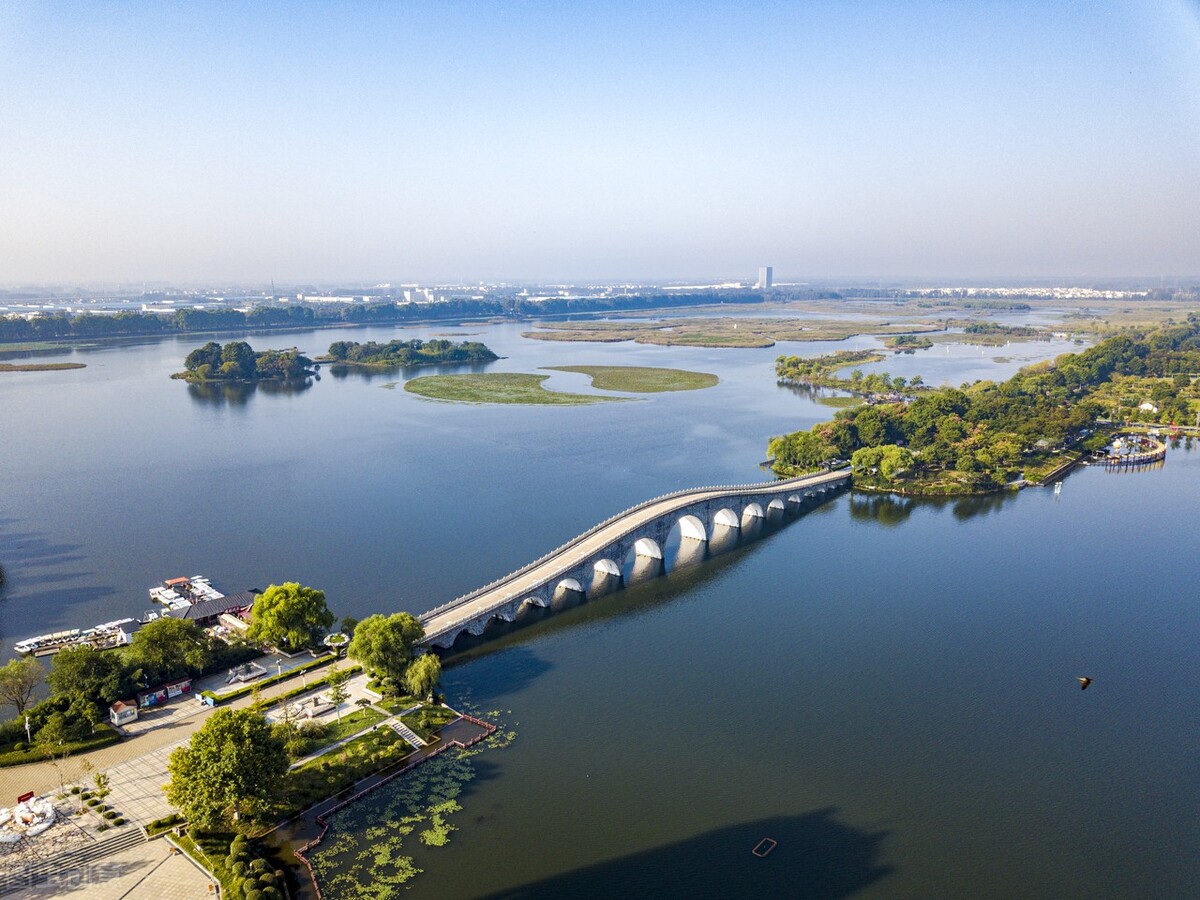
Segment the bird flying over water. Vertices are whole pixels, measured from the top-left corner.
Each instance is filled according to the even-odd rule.
[[[1092,683],[1092,679],[1090,677],[1082,676],[1078,676],[1078,680],[1081,685],[1081,690],[1086,690],[1088,686]]]

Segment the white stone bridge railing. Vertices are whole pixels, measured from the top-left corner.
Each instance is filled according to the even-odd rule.
[[[735,497],[744,495],[783,494],[798,489],[841,482],[850,479],[850,470],[814,474],[764,483],[689,488],[667,493],[632,506],[612,516],[527,564],[468,593],[427,611],[418,617],[424,625],[456,608],[467,604],[553,560],[557,556],[564,555],[599,532],[643,510],[669,500],[679,500],[672,507],[681,509],[696,501],[721,497]],[[669,510],[659,515],[670,515]]]

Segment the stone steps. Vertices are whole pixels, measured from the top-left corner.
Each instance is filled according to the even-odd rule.
[[[116,833],[90,844],[31,862],[21,871],[0,876],[0,895],[11,893],[24,888],[46,882],[55,873],[81,869],[99,860],[146,841],[140,827],[131,825]]]
[[[391,729],[415,748],[421,748],[426,746],[427,742],[423,739],[411,729],[402,723],[398,718],[388,723]]]

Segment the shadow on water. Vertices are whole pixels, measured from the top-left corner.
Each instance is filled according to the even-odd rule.
[[[848,897],[890,875],[894,870],[880,861],[881,845],[888,832],[863,832],[835,820],[836,810],[829,808],[802,815],[773,817],[718,829],[680,842],[566,873],[520,887],[487,895],[488,900],[531,900],[535,898],[642,898],[685,897],[690,898],[775,897],[802,900],[831,900]],[[764,836],[779,842],[766,858],[756,857],[751,851]]]
[[[221,382],[191,383],[187,385],[189,395],[198,405],[244,407],[257,392],[268,396],[293,395],[301,393],[311,388],[321,377],[317,375],[310,378],[302,378],[283,380],[266,380],[255,382]]]
[[[502,664],[488,668],[488,677],[475,679],[469,692],[465,694],[459,691],[459,695],[472,704],[485,707],[496,698],[517,693],[553,668],[551,664],[528,647],[519,645],[514,646],[510,643],[505,649]],[[448,671],[461,664],[481,658],[485,653],[483,646],[447,658],[446,667]]]

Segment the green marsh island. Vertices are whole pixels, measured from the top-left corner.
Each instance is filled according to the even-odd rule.
[[[403,387],[407,391],[430,399],[456,402],[539,405],[582,405],[609,402],[619,402],[626,398],[548,391],[541,384],[550,376],[521,373],[484,373],[471,374],[424,376],[407,381]]]
[[[525,373],[484,373],[428,376],[412,379],[404,384],[405,390],[431,399],[475,403],[542,405],[581,405],[628,400],[627,398],[546,390],[542,383],[551,376]],[[693,390],[711,387],[719,382],[717,376],[707,373],[655,367],[597,366],[543,367],[549,371],[560,371],[586,375],[591,378],[593,387],[602,390],[632,393],[648,393]]]
[[[637,393],[646,393],[695,390],[715,386],[720,379],[714,374],[668,368],[652,367],[602,366],[553,366],[546,369],[583,374],[591,376],[593,388],[604,390]]]
[[[0,363],[0,372],[28,372],[55,371],[84,368],[87,364],[79,363],[34,363],[24,364]]]

